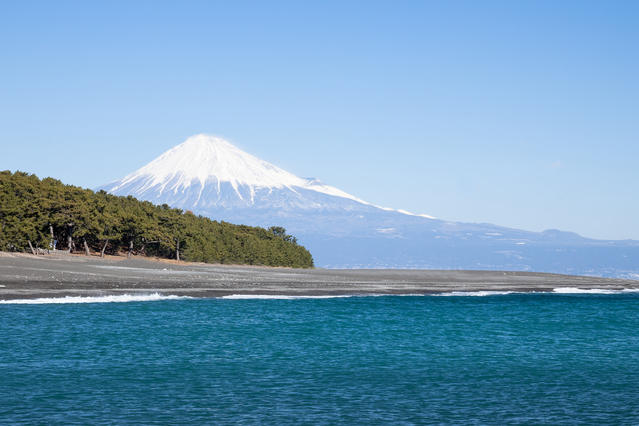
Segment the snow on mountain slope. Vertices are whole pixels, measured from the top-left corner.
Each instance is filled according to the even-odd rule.
[[[339,201],[317,196],[318,194],[341,198],[339,205],[353,202],[390,211],[394,210],[373,205],[339,189],[322,183],[318,180],[301,178],[241,150],[225,140],[214,136],[200,134],[191,137],[181,144],[167,151],[148,164],[119,181],[114,182],[101,188],[118,195],[130,195],[156,202],[166,202],[172,205],[191,209],[195,207],[205,208],[220,207],[266,207],[270,204],[280,208],[286,207],[286,199],[293,207],[307,209],[327,207],[323,202],[332,205]],[[418,215],[405,211],[399,213],[416,216],[431,217],[427,215]],[[230,187],[232,192],[224,190]]]

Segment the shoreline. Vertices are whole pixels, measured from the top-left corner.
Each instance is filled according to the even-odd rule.
[[[546,292],[551,293],[558,289],[573,289],[614,291],[625,290],[639,290],[639,281],[629,280],[528,272],[440,270],[372,269],[333,270],[329,269],[302,269],[241,265],[225,265],[179,262],[136,257],[130,259],[112,256],[104,258],[75,255],[52,255],[36,256],[18,253],[0,253],[0,301],[23,299],[114,296],[159,294],[200,298],[216,298],[232,296],[301,297],[385,295],[426,295],[457,292],[513,292],[517,293]]]

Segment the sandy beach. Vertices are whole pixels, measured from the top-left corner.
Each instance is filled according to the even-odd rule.
[[[297,269],[167,262],[143,258],[130,259],[115,257],[105,259],[70,255],[57,255],[37,256],[23,254],[1,253],[0,258],[0,300],[77,296],[95,296],[156,293],[192,297],[219,297],[233,295],[281,295],[300,296],[386,294],[420,294],[480,291],[552,291],[559,288],[600,289],[612,290],[639,289],[639,281],[524,272],[479,271],[393,270],[357,270]]]

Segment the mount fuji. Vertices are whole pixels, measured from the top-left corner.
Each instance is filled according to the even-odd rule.
[[[312,252],[317,266],[337,268],[402,268],[512,270],[639,278],[639,241],[609,241],[588,239],[573,233],[554,230],[532,232],[486,224],[451,222],[420,214],[377,206],[315,179],[301,178],[241,150],[221,138],[200,134],[190,138],[124,178],[98,188],[116,195],[129,195],[158,204],[166,204],[218,220],[260,226],[282,225]]]

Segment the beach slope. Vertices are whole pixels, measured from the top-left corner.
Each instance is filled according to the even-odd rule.
[[[568,289],[639,290],[639,281],[525,272],[426,270],[356,270],[298,269],[168,262],[142,258],[129,259],[114,257],[107,259],[92,257],[61,255],[36,256],[22,254],[0,253],[0,300],[25,299],[76,296],[136,295],[157,293],[168,295],[199,297],[220,297],[234,295],[315,296],[382,294],[420,294],[491,291],[502,292],[560,291]]]

